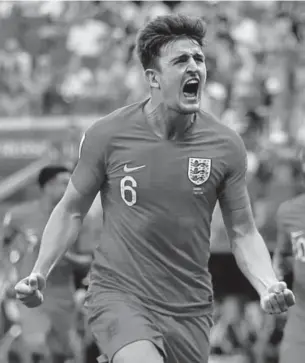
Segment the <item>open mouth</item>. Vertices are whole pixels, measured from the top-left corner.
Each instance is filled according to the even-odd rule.
[[[190,79],[184,84],[183,89],[183,93],[186,98],[191,98],[189,99],[197,98],[197,96],[199,88],[199,80],[197,79]]]

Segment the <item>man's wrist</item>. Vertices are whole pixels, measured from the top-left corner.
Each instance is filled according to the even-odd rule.
[[[269,293],[271,287],[280,282],[279,281],[276,277],[273,278],[271,278],[265,281],[264,282],[262,288],[258,292],[261,298],[265,296],[265,295]]]
[[[35,274],[39,275],[46,281],[48,275],[48,271],[45,269],[40,268],[38,267],[34,267],[31,273],[31,274]]]

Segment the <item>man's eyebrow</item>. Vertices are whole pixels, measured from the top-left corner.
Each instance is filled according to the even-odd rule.
[[[177,62],[176,61],[188,59],[191,56],[198,58],[198,57],[202,59],[204,59],[204,55],[201,53],[196,52],[191,54],[189,53],[184,53],[178,56],[173,58],[171,61],[173,63]]]

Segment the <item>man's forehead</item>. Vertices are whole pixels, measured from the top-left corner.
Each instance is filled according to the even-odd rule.
[[[190,55],[199,54],[203,54],[201,46],[194,40],[190,39],[180,39],[169,43],[164,46],[161,51],[161,55],[168,57],[175,57],[180,56],[185,54]]]

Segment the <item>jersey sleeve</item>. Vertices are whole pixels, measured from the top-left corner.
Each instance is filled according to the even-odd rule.
[[[85,132],[80,143],[79,152],[79,159],[71,178],[72,183],[78,192],[83,195],[88,195],[97,194],[101,187],[105,179],[106,173],[106,166],[108,141],[107,132],[103,132],[102,126],[99,121]]]
[[[230,211],[237,210],[243,208],[248,205],[249,201],[247,193],[246,177],[247,167],[247,155],[246,150],[244,144],[242,140],[238,135],[233,135],[235,136],[233,145],[231,147],[231,151],[228,156],[228,160],[227,164],[228,166],[226,174],[222,184],[218,192],[218,198],[221,204],[222,205],[226,205]]]

